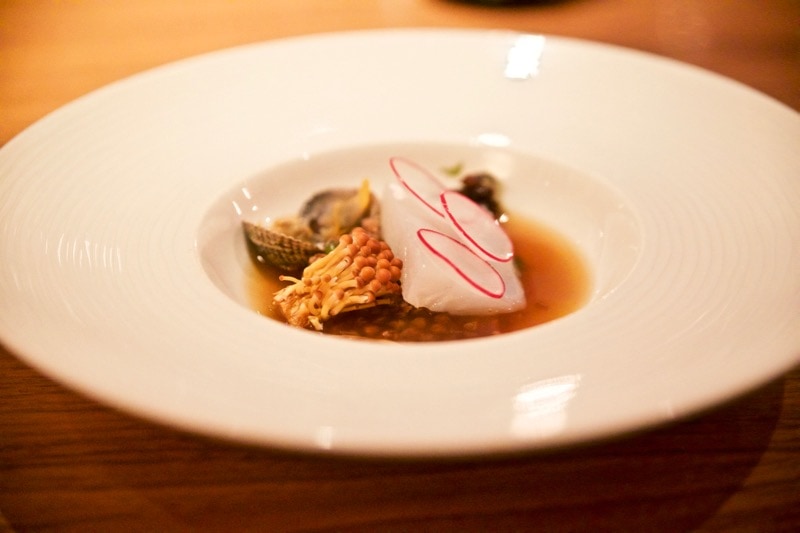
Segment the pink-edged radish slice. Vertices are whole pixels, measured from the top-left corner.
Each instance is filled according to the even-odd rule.
[[[505,283],[502,276],[495,270],[493,266],[473,252],[470,248],[452,237],[435,230],[422,228],[417,231],[417,236],[421,243],[436,256],[445,262],[453,271],[470,285],[487,296],[496,299],[502,298],[505,293]]]
[[[478,250],[491,259],[500,262],[509,262],[514,256],[513,243],[491,213],[464,195],[454,190],[449,190],[441,193],[440,200],[446,214],[459,234],[463,237]]]
[[[422,166],[410,160],[400,157],[392,157],[390,160],[390,166],[396,178],[413,196],[434,213],[442,218],[445,216],[441,208],[440,199],[440,195],[445,188],[438,179]]]

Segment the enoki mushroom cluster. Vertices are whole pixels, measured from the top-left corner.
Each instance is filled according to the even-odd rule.
[[[311,326],[317,330],[322,330],[324,321],[340,313],[372,307],[377,305],[397,303],[401,297],[400,281],[402,261],[394,255],[385,242],[370,236],[363,228],[357,227],[348,234],[342,235],[337,246],[328,254],[315,259],[303,270],[301,278],[289,276],[280,276],[281,281],[291,281],[292,284],[277,292],[274,299],[289,323],[301,327]]]

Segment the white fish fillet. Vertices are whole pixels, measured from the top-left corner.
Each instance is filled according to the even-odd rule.
[[[392,180],[383,191],[381,210],[381,223],[383,238],[404,264],[401,279],[403,298],[412,305],[438,312],[447,312],[458,315],[469,314],[479,315],[511,312],[523,308],[526,303],[524,291],[515,271],[513,261],[502,262],[493,260],[476,250],[473,259],[480,262],[469,261],[478,269],[487,272],[485,276],[476,274],[478,281],[476,285],[457,272],[465,270],[469,279],[471,270],[463,263],[463,257],[459,255],[457,261],[449,262],[425,245],[425,240],[435,248],[441,246],[450,246],[450,237],[469,247],[469,243],[456,231],[449,218],[425,205],[397,180]]]

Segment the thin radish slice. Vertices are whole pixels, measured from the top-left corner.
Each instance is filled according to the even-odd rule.
[[[440,195],[445,188],[436,177],[423,167],[412,161],[401,157],[391,157],[390,162],[391,168],[399,182],[417,199],[429,209],[440,217],[444,217],[440,204]]]
[[[452,237],[435,230],[422,228],[417,231],[417,237],[434,255],[441,259],[457,274],[474,288],[487,296],[497,299],[502,298],[505,293],[505,283],[501,275],[488,262],[481,258],[465,245]]]
[[[509,237],[492,215],[485,209],[464,195],[454,190],[449,190],[441,193],[440,200],[445,212],[458,233],[482,253],[495,261],[504,262],[510,261],[514,256],[513,244]]]

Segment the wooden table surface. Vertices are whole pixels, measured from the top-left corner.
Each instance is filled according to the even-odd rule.
[[[752,393],[695,418],[633,436],[571,450],[513,457],[454,461],[402,461],[328,457],[241,446],[187,434],[134,418],[85,398],[40,375],[0,347],[0,530],[151,531],[323,530],[662,531],[787,531],[800,529],[800,368]],[[733,77],[800,111],[800,0],[567,0],[498,9],[441,0],[137,0],[3,0],[0,4],[0,145],[52,110],[93,89],[144,69],[210,50],[293,35],[353,29],[415,26],[504,28],[572,36],[619,44],[675,58]]]

